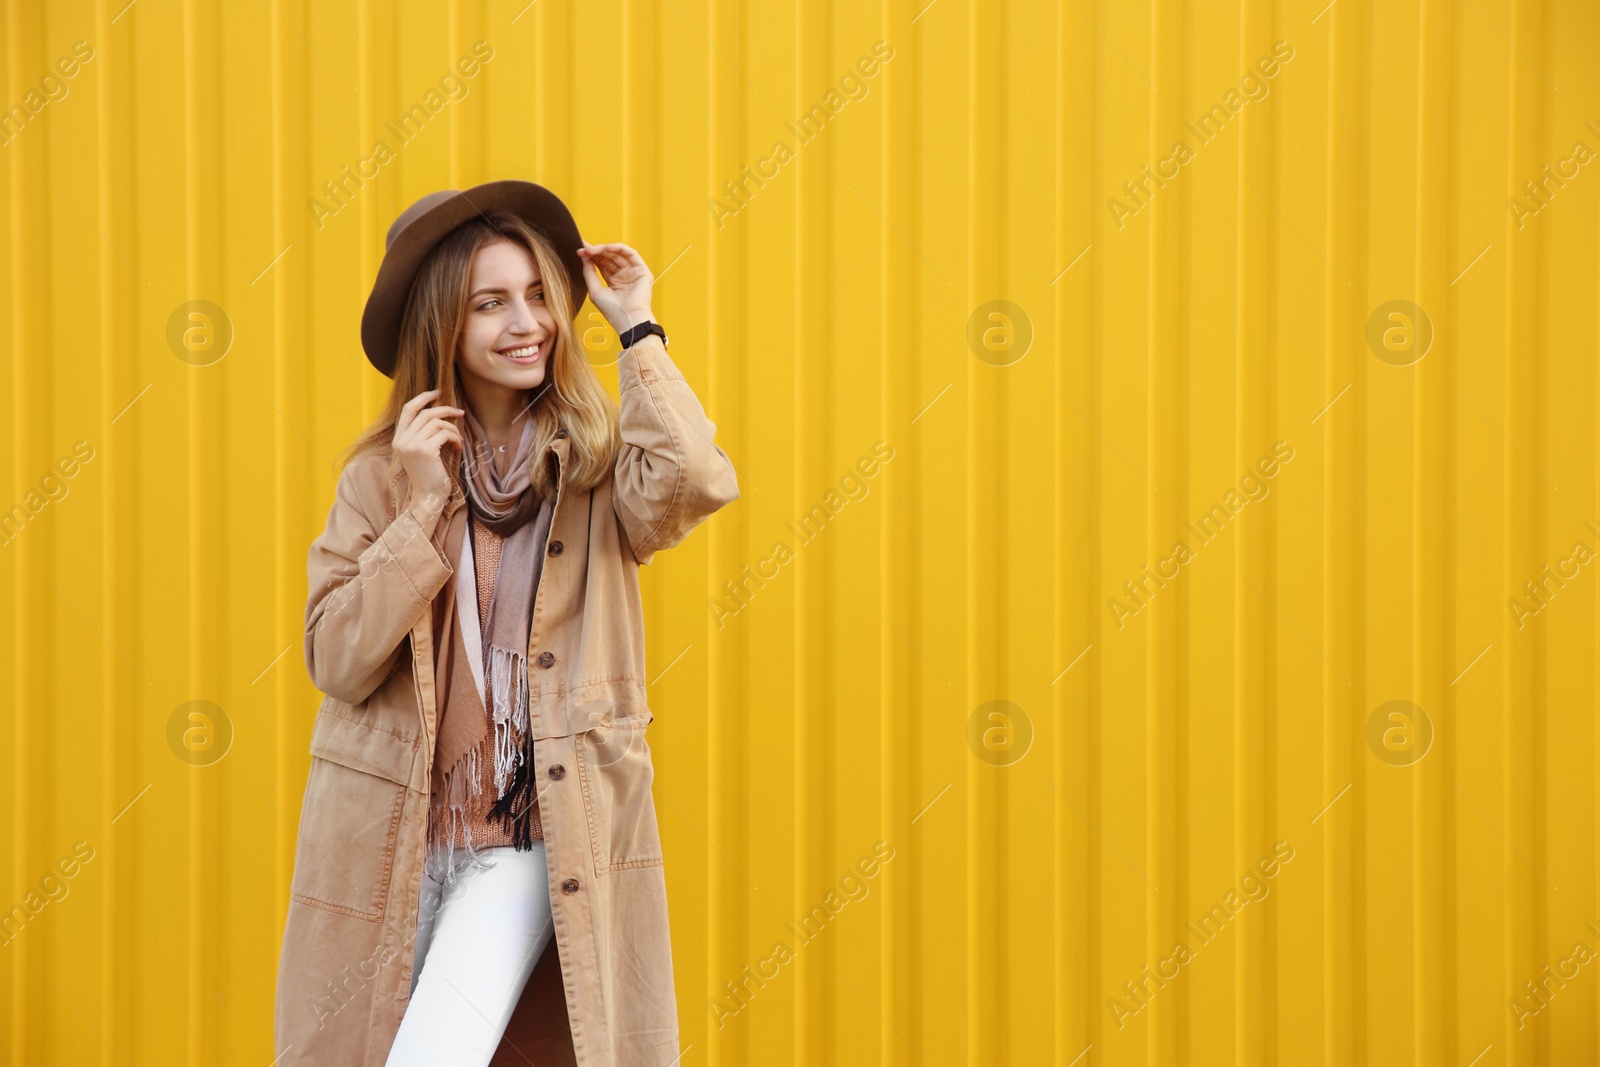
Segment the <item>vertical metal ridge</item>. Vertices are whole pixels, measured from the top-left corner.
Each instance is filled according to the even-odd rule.
[[[815,698],[830,710],[815,718],[808,740],[809,809],[820,816],[809,823],[811,869],[822,876],[841,849],[836,819],[840,794],[849,795],[850,785],[843,790],[830,789],[828,784],[840,782],[837,750],[839,718],[836,703],[822,695],[839,692],[839,655],[829,637],[841,606],[835,594],[842,572],[839,562],[841,550],[833,538],[821,544],[812,585],[806,592],[814,615],[816,657],[811,671]],[[832,939],[823,941],[813,958],[800,960],[799,1000],[805,1004],[811,1025],[803,1029],[805,1054],[814,1057],[833,1056],[841,1043],[841,1016],[838,999],[827,994],[834,988],[842,952]],[[816,263],[829,275],[842,255],[835,231],[838,215],[836,175],[844,173],[838,163],[844,147],[832,138],[820,143],[815,172],[823,177],[816,192],[819,217],[826,220],[817,232]],[[829,357],[812,362],[821,444],[812,448],[819,473],[829,478],[836,466],[839,421],[837,406],[821,399],[836,394],[841,377],[841,352],[827,344]],[[822,5],[816,51],[820,75],[831,78],[836,64],[834,43],[839,24],[838,10],[831,0]],[[818,337],[831,339],[840,335],[841,313],[836,291],[828,289],[821,298]],[[748,4],[760,0],[742,0],[738,38],[743,44]],[[742,80],[739,91],[741,130],[749,115]],[[741,138],[739,159],[747,158],[747,144]]]
[[[796,570],[795,627],[796,794],[795,914],[807,907],[803,886],[820,881],[833,857],[835,807],[824,783],[833,761],[830,746],[834,714],[834,650],[828,638],[837,604],[825,590],[832,588],[835,570],[831,553]],[[835,309],[831,293],[816,284],[816,278],[832,271],[832,151],[824,144],[815,156],[796,165],[795,243],[797,247],[795,288],[796,354],[825,349],[834,335]],[[808,488],[820,482],[834,428],[833,411],[828,399],[835,369],[832,358],[796,359],[796,425],[816,429],[808,444],[801,435],[794,472],[795,503],[802,508]],[[797,961],[794,992],[794,1063],[821,1062],[832,1054],[838,1038],[835,999],[829,996],[837,955],[829,952]],[[826,3],[796,19],[792,104],[801,108],[828,60],[835,15],[834,4]],[[753,240],[747,227],[738,238],[741,270]],[[821,304],[821,314],[816,319],[801,310]],[[807,715],[810,707],[828,707],[826,716]],[[737,157],[745,156],[745,141],[740,139]],[[749,9],[741,8],[741,30]]]
[[[306,114],[287,115],[294,101],[311,98],[305,85],[298,93],[289,93],[291,59],[283,39],[283,19],[272,13],[266,15],[267,61],[272,82],[272,103],[269,188],[272,212],[272,251],[274,255],[291,241],[290,205],[300,205],[290,181],[291,167],[288,156],[301,161],[304,155],[290,150],[290,140],[306,129]],[[310,464],[296,464],[290,456],[290,428],[277,418],[272,424],[272,466],[274,470],[274,545],[272,573],[274,620],[302,617],[301,604],[296,606],[299,570],[285,562],[299,555],[298,535],[308,524],[304,473]],[[292,726],[303,719],[293,711],[301,702],[301,686],[289,684],[301,677],[305,643],[293,640],[294,627],[290,628],[292,648],[272,677],[272,801],[280,812],[294,809],[294,766],[299,764]],[[293,362],[294,345],[286,341],[294,316],[284,275],[292,263],[279,261],[276,270],[260,282],[272,287],[272,395],[289,411],[293,394],[308,412],[314,404],[314,390],[303,366]],[[271,810],[266,813],[272,848],[272,886],[289,886],[294,874],[294,851],[299,835]],[[290,901],[286,892],[274,898],[274,929],[285,929]],[[279,1055],[276,1017],[269,1029],[274,1057]],[[296,372],[302,375],[301,389],[290,389]],[[301,263],[310,253],[303,241],[301,245]],[[307,179],[306,168],[300,166],[295,178]]]
[[[186,525],[188,538],[186,598],[189,614],[183,700],[221,691],[220,682],[229,654],[229,639],[215,623],[219,603],[227,603],[227,574],[223,559],[230,499],[224,459],[232,455],[224,383],[232,368],[225,364],[188,370]],[[229,231],[221,167],[210,147],[218,143],[222,76],[218,58],[224,44],[223,13],[191,0],[184,7],[185,78],[184,171],[184,297],[210,292],[227,299],[226,245]],[[217,940],[220,874],[214,848],[222,830],[219,807],[227,803],[216,776],[193,766],[179,771],[187,778],[188,856],[190,902],[186,913],[189,965],[185,1020],[187,1061],[196,1066],[218,1059],[220,1027],[214,994],[221,981]]]
[[[1229,879],[1255,869],[1262,856],[1274,853],[1279,826],[1277,787],[1279,672],[1278,610],[1292,616],[1278,581],[1278,532],[1282,495],[1263,496],[1259,513],[1243,515],[1232,544],[1233,602],[1234,759],[1233,840]],[[1237,120],[1235,255],[1234,433],[1227,477],[1237,485],[1263,454],[1272,454],[1279,422],[1277,404],[1277,310],[1282,300],[1277,280],[1283,270],[1277,252],[1282,222],[1274,213],[1274,204],[1292,216],[1301,211],[1276,180],[1273,151],[1283,100],[1262,100],[1265,110],[1246,109]],[[1276,944],[1281,912],[1276,896],[1263,897],[1266,912],[1240,925],[1232,990],[1236,1048],[1242,1062],[1269,1062],[1283,997],[1278,981]],[[1273,37],[1270,7],[1247,2],[1241,6],[1235,65],[1248,70]]]
[[[1144,494],[1141,565],[1133,582],[1146,588],[1149,561],[1159,561],[1171,547],[1172,530],[1178,529],[1189,482],[1185,443],[1189,347],[1185,241],[1190,223],[1185,190],[1174,187],[1171,198],[1155,195],[1148,206],[1145,311],[1146,381],[1145,437],[1152,484]],[[1172,931],[1181,928],[1188,878],[1184,802],[1186,749],[1183,690],[1188,683],[1184,618],[1189,600],[1183,588],[1173,588],[1171,600],[1150,588],[1151,604],[1145,611],[1144,657],[1146,782],[1145,845],[1153,891],[1144,892],[1144,923],[1139,961],[1144,966],[1169,954]],[[1147,42],[1152,78],[1142,156],[1155,161],[1168,150],[1170,131],[1181,128],[1187,65],[1186,22],[1182,11],[1151,0]],[[1153,999],[1147,1011],[1148,1057],[1157,1064],[1181,1057],[1191,996],[1185,985],[1176,984]]]
[[[8,154],[11,352],[13,389],[11,403],[14,485],[20,488],[35,477],[28,469],[48,421],[49,406],[36,402],[50,394],[37,379],[41,361],[26,359],[26,353],[38,351],[36,318],[45,286],[35,266],[49,236],[48,215],[29,200],[43,193],[47,156],[20,139],[4,147]],[[50,782],[34,758],[39,727],[21,709],[37,705],[40,686],[32,667],[51,646],[41,621],[58,617],[57,595],[24,590],[24,578],[51,557],[47,545],[19,538],[11,550],[16,672],[11,706],[13,747],[10,872],[13,885],[23,884],[38,852],[38,819],[44,807],[35,800]],[[18,938],[18,945],[9,946],[9,1045],[12,1064],[31,1063],[44,1035],[28,1021],[37,1017],[43,1004],[36,975],[42,972],[38,946]],[[11,86],[30,76],[27,69],[42,63],[38,8],[16,3],[7,5],[6,101],[12,99]]]
[[[932,704],[922,670],[902,648],[887,661],[904,681],[906,814],[912,819],[906,830],[906,857],[922,856],[926,843],[942,839],[927,832],[932,820],[957,802],[955,782],[935,760],[913,758],[919,753],[932,752],[946,726],[916,711]],[[905,941],[898,958],[904,973],[904,1022],[898,1026],[922,1049],[928,1037],[937,1037],[952,1015],[942,1009],[939,985],[927,980],[943,946],[927,944],[921,933],[930,926],[929,915],[947,907],[943,897],[910,869],[919,859],[909,859],[890,876],[890,885],[904,902],[901,926]],[[926,203],[937,194],[938,182],[924,182],[918,136],[926,93],[917,90],[920,69],[940,69],[937,61],[921,59],[930,46],[931,31],[926,24],[910,27],[905,38],[885,37],[896,49],[897,65],[885,71],[885,107],[900,160],[896,172],[916,238],[922,237]],[[928,362],[919,358],[939,331],[929,329],[922,286],[906,285],[904,292],[904,330],[898,332],[899,343],[887,349],[909,391],[903,406],[910,420],[896,456],[923,456],[936,439],[917,418],[945,418],[931,406],[949,383],[928,375]],[[919,465],[899,476],[904,501],[899,509],[907,547],[899,562],[906,587],[907,612],[918,638],[927,632],[928,600],[918,578],[958,527],[948,522],[930,538],[920,520],[927,500]],[[912,277],[921,264],[914,249],[901,242],[886,242],[885,278]],[[899,86],[904,86],[904,102],[896,107]],[[954,845],[946,845],[951,857],[958,853]],[[964,986],[953,995],[965,999]],[[931,820],[917,825],[926,812]],[[946,788],[953,796],[942,801]]]
[[[1533,868],[1542,858],[1537,844],[1543,782],[1541,751],[1547,710],[1542,667],[1548,662],[1544,627],[1534,626],[1519,634],[1506,624],[1505,716],[1504,859],[1507,884],[1507,989],[1522,992],[1524,982],[1538,977],[1550,943],[1544,878]],[[1520,441],[1533,452],[1532,464],[1538,464],[1543,383],[1541,302],[1546,235],[1542,226],[1515,233],[1507,223],[1507,314],[1504,374],[1505,402],[1503,459],[1506,481],[1506,588],[1520,589],[1522,578],[1539,576],[1545,535],[1545,508],[1542,484],[1512,443]],[[1512,7],[1509,41],[1520,56],[1507,56],[1510,75],[1509,187],[1516,189],[1518,176],[1539,174],[1545,142],[1543,77],[1520,57],[1541,54],[1542,26],[1530,5]],[[1507,1021],[1507,1067],[1547,1062],[1550,1054],[1549,1028],[1541,1025],[1514,1030]]]
[[[1103,650],[1109,632],[1096,595],[1108,577],[1102,544],[1106,522],[1102,481],[1105,450],[1093,427],[1102,421],[1100,355],[1104,339],[1105,316],[1101,309],[1105,293],[1101,264],[1106,261],[1104,251],[1097,256],[1089,243],[1089,257],[1083,263],[1089,274],[1079,303],[1086,320],[1081,374],[1091,425],[1079,427],[1080,440],[1088,443],[1083,459],[1085,508],[1080,537],[1086,552],[1084,570],[1091,594],[1085,610],[1088,633]],[[1095,989],[1107,964],[1105,953],[1103,883],[1100,841],[1092,825],[1083,825],[1076,811],[1067,819],[1078,828],[1083,868],[1085,912],[1080,928],[1080,942],[1084,948],[1084,965],[1081,979],[1086,989]],[[1082,788],[1083,804],[1099,824],[1102,820],[1101,717],[1105,653],[1090,648],[1084,678]],[[1079,26],[1079,55],[1084,61],[1084,141],[1087,147],[1088,182],[1098,179],[1103,158],[1103,125],[1095,101],[1101,93],[1107,70],[1090,30]],[[1102,1042],[1105,1030],[1097,995],[1086,1007],[1085,1048]],[[1087,223],[1090,237],[1106,232],[1099,215],[1091,203]]]
[[[388,102],[380,87],[385,87],[379,73],[381,61],[380,44],[385,38],[374,9],[380,0],[355,0],[357,16],[357,97],[356,120],[359,144],[373,144],[377,109]],[[399,196],[375,186],[370,196],[363,197],[358,209],[359,237],[357,254],[362,282],[369,287],[376,278],[386,244],[387,226],[399,214],[394,209]],[[352,393],[362,399],[362,413],[380,411],[386,398],[384,377],[364,374],[359,364],[350,370]],[[308,101],[315,101],[314,82],[309,67],[305,73]],[[316,278],[315,261],[308,248],[307,271],[309,278]],[[314,139],[308,149],[308,157],[315,158]]]
[[[112,647],[101,648],[101,758],[97,829],[104,828],[96,854],[104,859],[104,894],[99,904],[100,944],[96,1014],[106,1038],[98,1050],[100,1064],[109,1065],[116,1057],[115,1048],[127,1046],[125,1020],[131,1017],[129,998],[118,996],[120,974],[130,953],[124,951],[134,927],[123,922],[130,868],[122,848],[113,846],[118,830],[111,824],[126,796],[134,795],[124,784],[133,778],[120,756],[133,748],[122,708],[136,704],[130,682],[117,676],[119,660]],[[106,447],[100,449],[107,474],[103,538],[100,553],[105,628],[110,643],[122,644],[125,615],[131,622],[124,585],[136,585],[137,566],[125,566],[136,530],[120,505],[133,466],[122,462],[121,450],[110,446],[111,425],[126,397],[137,393],[122,346],[131,332],[121,325],[134,319],[134,302],[127,297],[127,285],[117,283],[121,261],[111,249],[101,246],[97,260],[101,325],[97,425],[106,428]],[[122,156],[123,132],[131,125],[127,93],[114,92],[114,82],[123,82],[128,65],[108,55],[114,47],[125,54],[128,34],[111,27],[102,10],[96,10],[95,31],[106,65],[95,87],[94,111],[98,216],[102,230],[137,259],[137,244],[117,237],[121,222],[116,175],[133,173]]]
[[[1067,1062],[1076,1051],[1075,1035],[1078,1030],[1074,1001],[1085,999],[1068,965],[1074,916],[1081,913],[1067,861],[1068,848],[1063,831],[1065,816],[1059,797],[1051,796],[1050,849],[1053,892],[1051,959],[1053,1040],[1050,1050],[1051,1063]],[[1073,640],[1067,589],[1071,582],[1071,563],[1076,547],[1070,533],[1064,474],[1071,456],[1059,399],[1051,398],[1051,541],[1063,549],[1051,562],[1050,600],[1051,636],[1048,646],[1053,663],[1066,663],[1064,646]],[[1051,160],[1053,230],[1051,236],[1052,264],[1064,262],[1071,213],[1071,175],[1065,150],[1069,135],[1068,113],[1071,100],[1065,19],[1057,16],[1053,44],[1053,97],[1050,110],[1054,148]],[[1055,344],[1051,355],[1050,378],[1059,393],[1063,384],[1071,389],[1066,358],[1069,318],[1064,312],[1064,289],[1052,294],[1051,314]],[[1066,754],[1068,731],[1064,730],[1050,751],[1051,782],[1057,791],[1075,791]],[[1050,694],[1051,719],[1058,722],[1068,722],[1070,685]]]
[[[1450,680],[1455,674],[1449,655],[1455,644],[1454,538],[1450,535],[1455,501],[1450,381],[1456,377],[1457,344],[1439,342],[1416,366],[1413,378],[1415,414],[1412,565],[1413,573],[1412,693],[1395,696],[1416,701],[1431,719],[1434,753],[1413,766],[1414,1003],[1417,1062],[1426,1063],[1464,1062],[1480,1050],[1459,1049],[1456,1044],[1455,843],[1457,716]],[[1456,208],[1451,170],[1453,15],[1449,4],[1423,0],[1421,7],[1417,153],[1415,299],[1432,318],[1434,337],[1458,337],[1447,288],[1458,256],[1451,220]]]
[[[804,816],[811,808],[811,721],[803,711],[813,695],[813,684],[802,666],[814,660],[813,635],[802,572],[795,576],[795,628],[794,809],[795,832],[794,861],[795,885],[789,897],[796,914],[805,906],[805,885],[814,875],[814,833]],[[795,348],[800,353],[807,348],[813,326],[800,311],[807,303],[806,267],[810,262],[811,221],[808,172],[798,165],[795,169]],[[795,1028],[791,1047],[796,1065],[811,1061],[810,1036],[811,1004],[805,994],[810,971],[801,960],[795,967]],[[794,100],[803,101],[806,91],[806,65],[811,58],[810,24],[802,5],[795,5],[795,35]],[[795,422],[798,436],[814,417],[805,361],[794,360]],[[806,484],[810,486],[811,451],[802,440],[794,440],[794,505],[802,508]],[[731,168],[714,167],[717,173]]]
[[[1068,1064],[1100,1043],[1097,898],[1092,860],[1096,836],[1077,809],[1091,809],[1095,791],[1091,784],[1096,743],[1094,687],[1100,660],[1092,646],[1103,643],[1098,610],[1098,495],[1094,486],[1097,436],[1070,406],[1077,401],[1097,420],[1093,380],[1095,353],[1093,288],[1097,258],[1092,256],[1054,281],[1055,346],[1051,380],[1059,384],[1053,397],[1053,529],[1061,549],[1053,561],[1052,718],[1066,725],[1053,747],[1052,841],[1054,893],[1052,963],[1054,1027],[1053,1063]],[[1092,183],[1099,170],[1093,102],[1097,90],[1092,31],[1064,11],[1055,20],[1055,264],[1070,264],[1095,235]]]
[[[968,457],[990,456],[987,545],[976,556],[991,592],[984,602],[990,621],[981,633],[986,634],[987,683],[980,686],[977,701],[988,700],[988,693],[1015,692],[1006,649],[1011,643],[1010,619],[1014,606],[1010,576],[1011,485],[1016,464],[1006,429],[1010,423],[1012,384],[1010,377],[991,376],[993,389],[988,401],[988,424],[968,441]],[[1014,292],[1008,266],[1008,228],[1013,212],[1009,189],[1010,160],[1018,150],[1007,135],[1007,37],[1009,4],[996,4],[989,18],[984,78],[988,87],[989,150],[978,156],[989,189],[975,182],[970,190],[990,205],[986,226],[979,229],[981,244],[973,247],[985,256],[991,292]],[[990,1062],[1014,1063],[1012,1029],[1006,1024],[1016,997],[1012,975],[1012,935],[1014,883],[1011,806],[1015,773],[991,773],[988,820],[991,845],[988,861],[994,875],[990,895],[992,917],[989,929],[992,951],[986,1048]],[[981,468],[974,466],[974,487],[985,485]],[[975,269],[967,284],[977,286],[985,274]],[[981,298],[974,292],[968,306],[976,306]]]
[[[445,130],[448,146],[446,154],[447,179],[451,185],[457,188],[463,188],[471,184],[478,174],[477,167],[466,167],[463,162],[463,117],[459,111],[452,110],[446,114]],[[445,18],[447,55],[451,57],[462,55],[462,4],[452,2],[446,6]],[[466,177],[469,170],[473,178]]]
[[[1161,626],[1166,613],[1149,612],[1142,648],[1144,775],[1143,788],[1145,804],[1142,831],[1145,858],[1154,885],[1176,873],[1168,869],[1160,829],[1166,813],[1160,784],[1165,741],[1160,705],[1162,692],[1158,677],[1162,647]],[[1160,425],[1159,397],[1160,363],[1157,260],[1161,254],[1158,207],[1149,207],[1143,268],[1144,363],[1145,367],[1143,438],[1154,480],[1170,476],[1158,429]],[[1162,926],[1162,901],[1158,891],[1143,894],[1142,925],[1138,932],[1139,959],[1147,958],[1157,942],[1156,931]],[[1166,1032],[1168,1014],[1164,1004],[1148,1010],[1145,1051],[1148,1063],[1160,1063],[1172,1044]],[[1160,507],[1158,495],[1146,491],[1140,516],[1139,540],[1145,556],[1156,541]],[[1161,117],[1161,98],[1153,85],[1147,99],[1141,156],[1147,154],[1156,141],[1156,129]],[[1161,7],[1160,0],[1150,0],[1146,45],[1153,67],[1158,67],[1162,53],[1157,49]]]
[[[705,923],[707,942],[707,1001],[712,1003],[724,992],[716,986],[719,974],[735,975],[737,949],[741,942],[726,913],[724,901],[729,895],[723,881],[726,875],[716,848],[705,852]],[[731,775],[725,756],[727,747],[715,728],[715,711],[708,708],[705,753],[707,769],[707,810],[712,840],[727,841],[725,776]],[[708,93],[706,173],[713,177],[725,169],[722,162],[728,151],[721,145],[723,125],[718,119],[718,56],[712,47],[705,58]],[[706,284],[713,290],[722,274],[713,231],[708,234]],[[706,1050],[707,1067],[717,1067],[725,1062],[740,1062],[735,1051],[725,1052],[724,1042],[709,1040]],[[551,106],[546,82],[548,69],[542,61],[547,50],[541,50],[538,79],[538,114],[543,120]],[[729,0],[707,0],[709,40],[714,43],[720,25],[719,6]],[[715,316],[707,317],[707,344],[713,359],[723,337]],[[547,174],[546,160],[551,149],[543,132],[537,138],[536,173]],[[535,4],[534,15],[538,20],[541,42],[548,40],[546,20],[549,4]],[[740,1052],[746,1047],[744,1037],[736,1032],[727,1043]],[[802,849],[797,831],[797,851]]]
[[[298,530],[296,499],[307,495],[304,479],[294,472],[286,450],[281,420],[274,424],[273,451],[274,544],[272,574],[275,632],[289,622],[294,589],[286,565]],[[287,88],[286,64],[279,19],[266,19],[267,63],[271,86],[269,181],[273,255],[282,246],[289,228],[286,211],[290,193],[286,176],[289,132],[285,116]],[[293,704],[280,677],[273,682],[271,796],[281,799],[292,794],[285,755],[291,750],[290,728]],[[286,889],[293,876],[293,854],[289,847],[293,841],[280,819],[270,823],[274,920],[278,925],[287,923],[288,896]],[[260,279],[272,288],[272,313],[273,395],[287,400],[290,376],[285,340],[287,312],[280,276]],[[304,393],[309,409],[313,402],[309,388]],[[280,1055],[274,1033],[272,1054]]]
[[[185,383],[185,468],[183,524],[186,532],[185,597],[188,621],[184,634],[185,647],[183,681],[191,692],[202,689],[199,665],[205,652],[200,622],[204,608],[199,596],[205,580],[199,547],[204,541],[203,519],[204,477],[202,454],[203,385],[197,375],[190,374]],[[199,0],[185,0],[182,10],[183,160],[184,201],[181,278],[189,292],[198,291],[207,281],[199,264],[198,235],[204,224],[197,191],[201,176],[198,145],[202,137],[198,81],[201,64]],[[183,1025],[184,1056],[187,1067],[200,1067],[205,1053],[202,1032],[204,970],[203,931],[198,907],[185,910],[186,956]],[[187,899],[197,903],[204,891],[203,857],[198,845],[204,832],[197,774],[189,773],[184,801]]]
[[[913,788],[918,776],[909,755],[920,736],[917,717],[907,713],[914,705],[915,681],[903,668],[898,636],[878,626],[880,723],[878,739],[879,823],[883,837],[897,854],[913,854],[908,847],[914,830],[908,822],[921,808]],[[878,929],[879,998],[885,1018],[879,1027],[876,1051],[879,1063],[894,1064],[902,1033],[916,1047],[923,1045],[915,972],[905,958],[915,940],[916,911],[913,882],[901,879],[899,868],[883,873],[881,920]],[[894,236],[880,226],[876,251],[881,265],[878,293],[884,310],[879,323],[880,370],[878,423],[892,447],[916,414],[918,377],[912,355],[917,327],[915,294],[896,282]],[[883,515],[879,524],[876,551],[886,615],[908,620],[914,639],[921,636],[919,603],[911,569],[920,562],[921,548],[909,535],[915,529],[916,479],[885,478]],[[883,104],[878,149],[882,172],[879,196],[886,216],[905,218],[913,238],[921,237],[907,135],[901,132],[914,120],[914,93],[906,105],[900,104],[896,68],[881,72]],[[881,0],[877,14],[880,37],[905,48],[907,41],[895,41],[895,10],[901,0]],[[896,545],[910,545],[899,553]]]
[[[966,774],[965,839],[966,851],[964,935],[966,959],[964,991],[965,1067],[979,1067],[988,1062],[984,1039],[985,983],[984,918],[980,902],[986,897],[981,872],[989,857],[983,846],[985,785],[981,765],[969,761]],[[968,28],[965,53],[967,90],[965,119],[965,164],[967,183],[965,230],[966,243],[963,278],[967,304],[973,303],[973,278],[979,275],[979,264],[975,262],[977,247],[977,145],[975,136],[979,115],[979,0],[969,0],[964,10]],[[973,594],[981,594],[975,556],[981,506],[974,488],[974,467],[969,446],[963,472],[965,541],[961,572],[968,612],[964,622],[963,647],[962,707],[976,707],[976,680],[982,676],[981,642],[974,619],[977,606]],[[970,444],[981,421],[980,383],[975,369],[969,362],[966,374],[966,400],[963,429]]]
[[[1000,639],[1007,600],[997,559],[1003,551],[1003,480],[1005,387],[985,363],[968,359],[964,465],[967,540],[964,547],[965,637],[965,675],[962,680],[963,711],[975,710],[1004,685]],[[1004,1061],[1005,1037],[997,1021],[1004,1017],[1008,877],[1003,816],[1005,791],[1003,770],[977,759],[968,761],[967,869],[967,1058],[973,1066]],[[1002,107],[1000,47],[1002,39],[1000,10],[994,5],[972,0],[968,3],[966,143],[966,249],[962,307],[975,309],[1001,280],[1003,205],[1003,145],[995,118]]]
[[[1326,956],[1326,1055],[1335,1062],[1354,1062],[1368,1055],[1365,981],[1365,822],[1363,729],[1366,565],[1363,540],[1366,511],[1359,475],[1365,470],[1366,353],[1360,349],[1364,316],[1366,195],[1364,177],[1368,157],[1364,60],[1369,40],[1367,4],[1332,6],[1326,12],[1329,39],[1326,244],[1331,264],[1323,273],[1326,308],[1326,398],[1332,400],[1349,386],[1347,396],[1322,416],[1327,449],[1323,467],[1325,556],[1322,577],[1328,655],[1333,664],[1345,664],[1346,679],[1331,669],[1320,670],[1325,703],[1323,799],[1349,808],[1332,807],[1319,815],[1326,852],[1322,873],[1327,912],[1324,940]],[[1348,263],[1356,273],[1347,281],[1332,270],[1331,263]]]

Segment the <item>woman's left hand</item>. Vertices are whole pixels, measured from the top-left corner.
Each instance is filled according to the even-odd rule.
[[[590,299],[619,334],[654,317],[651,307],[653,276],[638,252],[630,246],[620,243],[586,244],[578,249]]]

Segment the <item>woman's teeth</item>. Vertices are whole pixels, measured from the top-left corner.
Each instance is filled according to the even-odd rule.
[[[502,355],[514,362],[525,364],[530,364],[536,361],[539,355],[539,345],[532,345],[501,352]]]

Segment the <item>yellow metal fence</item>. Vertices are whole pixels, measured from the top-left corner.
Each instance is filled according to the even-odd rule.
[[[684,1064],[1582,1064],[1600,1061],[1596,684],[1600,291],[1600,14],[1589,0],[758,3],[754,2],[12,2],[1,21],[6,408],[0,556],[6,847],[0,851],[0,1064],[269,1064],[277,954],[316,699],[301,660],[306,550],[327,516],[339,452],[378,408],[386,383],[360,357],[358,315],[394,214],[426,191],[505,177],[535,179],[569,199],[587,240],[633,243],[659,275],[656,307],[741,476],[742,498],[642,574]],[[585,343],[614,343],[596,318]]]

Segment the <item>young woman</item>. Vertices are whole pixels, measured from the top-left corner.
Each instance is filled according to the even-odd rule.
[[[651,271],[627,244],[584,244],[568,209],[546,188],[504,181],[423,197],[396,220],[362,322],[367,357],[395,383],[383,415],[351,449],[325,529],[311,546],[305,652],[310,675],[325,697],[315,723],[276,998],[279,1064],[569,1063],[590,1067],[674,1063],[680,1057],[659,833],[652,800],[642,614],[636,569],[739,495],[733,465],[713,439],[715,428],[669,355],[651,308]],[[573,327],[585,294],[621,337],[620,408],[600,384]]]

